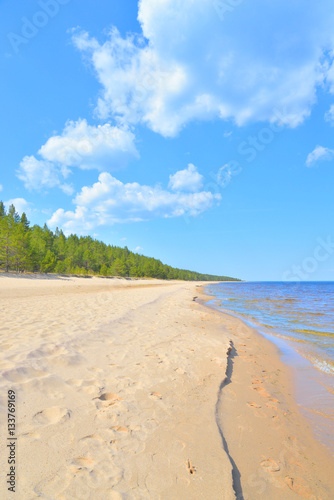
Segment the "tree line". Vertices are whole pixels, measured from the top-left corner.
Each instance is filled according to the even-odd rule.
[[[0,201],[0,268],[5,271],[53,273],[62,274],[112,276],[129,277],[147,277],[163,279],[195,280],[204,281],[218,281],[235,280],[232,278],[198,273],[192,271],[174,268],[164,264],[159,260],[141,255],[130,251],[127,247],[123,248],[103,243],[88,236],[77,237],[74,233],[67,237],[57,228],[53,233],[46,224],[42,227],[35,225],[31,227],[25,212],[20,216],[12,204],[6,212],[4,204]]]

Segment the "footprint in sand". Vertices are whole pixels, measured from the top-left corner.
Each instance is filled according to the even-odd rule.
[[[160,393],[153,391],[155,392],[151,392],[150,396],[151,398],[156,400],[160,400],[162,399],[162,395]]]
[[[103,443],[104,441],[102,437],[96,434],[92,434],[84,437],[80,439],[80,442],[90,443],[99,444]]]
[[[40,435],[39,433],[32,431],[19,435],[20,439],[30,439],[28,440],[34,441],[39,440],[41,436]]]
[[[258,364],[256,360],[248,357],[249,356],[247,356],[243,354],[239,354],[239,358],[241,358],[250,363]]]
[[[97,408],[106,408],[114,405],[118,402],[120,401],[124,401],[124,400],[114,393],[104,393],[92,399],[98,401],[95,403]]]
[[[73,460],[72,464],[73,464],[76,466],[82,467],[88,469],[92,469],[94,464],[95,464],[95,460],[89,456],[85,457],[79,457]]]
[[[254,408],[261,408],[261,405],[258,404],[254,402],[248,402],[247,405]]]
[[[3,377],[12,382],[18,383],[22,382],[26,382],[32,379],[46,376],[49,374],[46,372],[41,370],[37,370],[32,367],[19,367],[19,368],[7,371],[3,373]]]
[[[194,474],[196,472],[196,468],[192,463],[190,459],[188,459],[187,463],[187,467],[188,471],[190,474]]]
[[[182,375],[186,374],[186,372],[182,369],[180,368],[176,368],[174,371],[179,374]]]
[[[130,432],[129,429],[123,426],[115,426],[111,428],[113,429],[111,430],[113,430],[120,433],[128,433]]]
[[[118,394],[112,393],[104,393],[99,396],[99,397],[93,399],[98,399],[102,401],[120,401],[124,400],[117,395]]]
[[[254,402],[248,402],[247,404],[248,406],[253,408],[254,410],[254,415],[259,418],[267,418],[267,416],[264,411],[261,410],[261,405],[258,404]]]
[[[265,459],[267,460],[263,460],[260,464],[266,471],[271,472],[276,472],[280,471],[280,467],[274,460],[270,459]]]
[[[293,477],[287,476],[284,481],[290,489],[303,498],[308,499],[314,499],[315,497],[310,487],[309,487],[304,479],[299,477]]]
[[[57,407],[51,407],[53,408],[48,408],[39,412],[34,415],[33,419],[37,422],[44,425],[48,425],[52,424],[63,423],[69,419],[71,415],[71,411],[69,409]]]
[[[277,403],[280,401],[275,398],[271,397],[271,395],[261,386],[259,387],[252,387],[252,389],[258,392],[261,396],[266,398],[275,403]]]
[[[263,384],[263,381],[257,378],[255,378],[252,380],[252,384],[254,385],[258,385]]]

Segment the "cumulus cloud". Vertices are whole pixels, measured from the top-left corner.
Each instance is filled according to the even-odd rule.
[[[323,147],[319,145],[317,145],[315,149],[309,154],[306,161],[306,165],[309,167],[313,167],[319,161],[329,161],[334,158],[334,150],[329,148]]]
[[[70,172],[68,168],[63,166],[58,166],[52,163],[44,160],[39,160],[34,156],[25,156],[21,162],[19,170],[17,172],[17,177],[24,182],[25,187],[29,190],[41,190],[47,188],[59,187],[65,194],[73,194],[73,189],[71,185],[63,182],[68,176]]]
[[[24,182],[26,188],[30,190],[37,190],[58,187],[66,194],[73,194],[73,187],[65,181],[72,172],[71,168],[77,167],[83,169],[114,170],[122,167],[132,158],[138,156],[134,142],[135,138],[134,134],[127,129],[106,124],[97,126],[88,125],[85,119],[76,121],[69,121],[61,134],[52,136],[38,151],[39,159],[34,156],[25,156],[21,162],[17,174],[18,178]]]
[[[205,191],[190,193],[180,191],[174,192],[164,189],[160,185],[153,186],[141,185],[135,182],[125,184],[118,180],[109,173],[105,172],[99,175],[99,180],[91,186],[85,186],[73,201],[76,206],[75,211],[66,211],[59,209],[54,213],[48,222],[51,227],[61,226],[66,233],[90,231],[97,226],[109,225],[119,222],[134,222],[158,218],[178,217],[185,215],[195,217],[211,207],[221,199],[221,195]]]
[[[203,176],[198,172],[196,167],[192,164],[189,164],[187,169],[182,170],[177,172],[169,177],[169,186],[172,190],[177,191],[188,191],[192,192],[197,191],[203,187]]]
[[[143,124],[164,136],[174,136],[191,120],[204,120],[216,117],[233,120],[239,126],[251,121],[270,121],[295,127],[307,117],[316,98],[316,88],[327,80],[330,90],[333,72],[332,57],[334,45],[333,25],[334,17],[331,0],[312,2],[306,10],[304,0],[290,2],[258,0],[255,7],[252,2],[241,2],[226,19],[221,16],[221,2],[207,0],[140,0],[138,18],[142,28],[142,35],[122,37],[114,27],[105,43],[101,43],[84,32],[76,32],[72,38],[76,46],[90,62],[102,87],[97,106],[98,115],[104,119],[112,117],[122,124]]]
[[[14,206],[16,210],[21,216],[24,211],[28,216],[30,212],[31,214],[32,208],[32,203],[31,203],[27,201],[23,198],[15,198],[13,199],[7,200],[4,204],[7,210],[8,210],[11,205],[15,205]]]
[[[61,135],[56,135],[50,138],[40,149],[38,153],[45,160],[57,163],[67,167],[78,167],[84,169],[113,170],[122,166],[133,157],[138,155],[134,143],[134,136],[130,131],[113,126],[108,123],[103,125],[94,126],[90,126],[84,118],[76,122],[70,121],[67,123]]]

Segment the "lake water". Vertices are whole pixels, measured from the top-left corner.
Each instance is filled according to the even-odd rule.
[[[224,282],[206,286],[206,292],[215,296],[211,305],[219,309],[237,316],[253,326],[261,333],[275,342],[282,352],[283,360],[295,370],[297,386],[297,401],[303,412],[310,420],[317,436],[334,453],[334,282]]]

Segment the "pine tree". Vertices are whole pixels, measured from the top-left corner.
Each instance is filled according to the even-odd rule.
[[[8,272],[13,262],[13,251],[14,253],[13,244],[13,234],[11,222],[9,215],[5,215],[0,221],[0,261],[1,265],[5,268],[6,272]]]
[[[20,271],[26,270],[27,265],[28,261],[28,235],[23,224],[19,223],[20,224],[16,224],[13,230],[13,244],[14,248],[13,257],[13,264],[17,272]]]
[[[106,265],[107,264],[103,264],[100,269],[100,275],[104,276],[108,276],[108,269]]]
[[[6,214],[6,212],[4,204],[1,200],[0,203],[0,220],[3,219]]]
[[[20,217],[18,213],[16,212],[15,207],[12,203],[9,208],[8,215],[10,218],[12,224],[14,224],[20,222]]]
[[[55,270],[56,264],[56,257],[51,250],[47,250],[46,254],[43,259],[41,263],[41,271],[45,273],[53,272]]]
[[[21,216],[20,222],[24,229],[26,233],[29,229],[30,227],[30,222],[29,222],[25,213],[24,211]]]

